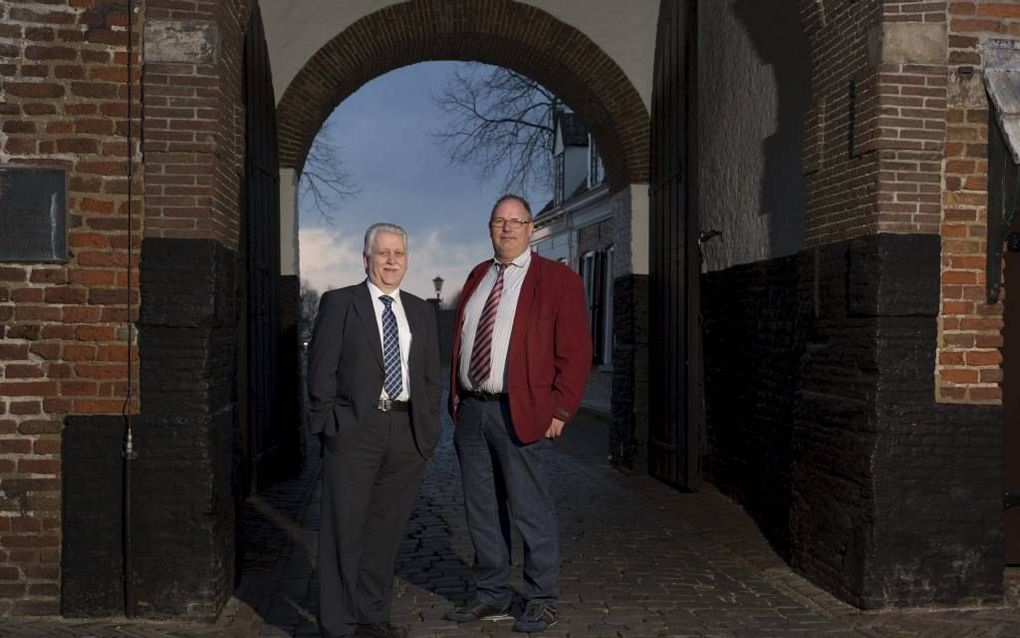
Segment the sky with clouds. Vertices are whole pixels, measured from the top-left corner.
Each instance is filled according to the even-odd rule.
[[[485,183],[468,167],[450,166],[443,151],[430,134],[443,127],[443,113],[433,104],[432,95],[440,93],[457,62],[428,62],[397,69],[370,82],[340,104],[328,120],[328,132],[342,149],[342,158],[360,194],[336,206],[332,223],[325,221],[314,207],[299,199],[300,223],[299,229],[301,277],[319,292],[359,282],[365,277],[361,256],[364,230],[374,222],[390,222],[404,227],[409,233],[409,267],[401,288],[425,298],[434,297],[433,277],[444,278],[443,299],[450,299],[460,288],[470,268],[493,254],[486,223],[491,205],[501,193],[498,178]],[[548,192],[528,194],[535,209],[541,208],[549,197]]]

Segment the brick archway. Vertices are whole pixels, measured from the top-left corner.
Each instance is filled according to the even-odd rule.
[[[470,60],[506,67],[527,75],[551,89],[588,124],[603,151],[608,179],[614,189],[648,181],[649,116],[641,97],[619,66],[587,36],[538,8],[508,0],[498,0],[482,3],[454,3],[414,0],[379,10],[355,22],[317,51],[306,63],[283,94],[277,110],[281,167],[300,169],[314,136],[334,108],[366,82],[396,68],[429,60]]]

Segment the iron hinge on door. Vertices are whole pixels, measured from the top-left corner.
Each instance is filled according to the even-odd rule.
[[[1003,509],[1008,509],[1015,506],[1020,506],[1020,494],[1011,493],[1009,490],[1003,490]]]

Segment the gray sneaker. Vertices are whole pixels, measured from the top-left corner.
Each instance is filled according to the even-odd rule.
[[[516,632],[529,633],[536,633],[544,631],[557,624],[558,620],[558,611],[557,604],[552,601],[530,601],[527,605],[523,614],[515,623],[512,629]]]

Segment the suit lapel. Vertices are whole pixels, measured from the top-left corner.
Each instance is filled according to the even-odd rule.
[[[354,296],[354,308],[357,313],[370,348],[375,356],[381,368],[383,366],[382,347],[378,324],[375,315],[374,307],[367,284],[363,283]]]
[[[467,279],[461,293],[461,297],[457,307],[456,324],[457,328],[455,337],[459,342],[459,337],[464,317],[464,312],[468,302],[481,281],[493,263],[491,259],[476,266]]]
[[[510,351],[512,352],[516,344],[520,343],[527,328],[538,289],[541,272],[541,265],[539,255],[532,253],[531,262],[522,285],[514,318],[510,342],[511,346]]]

